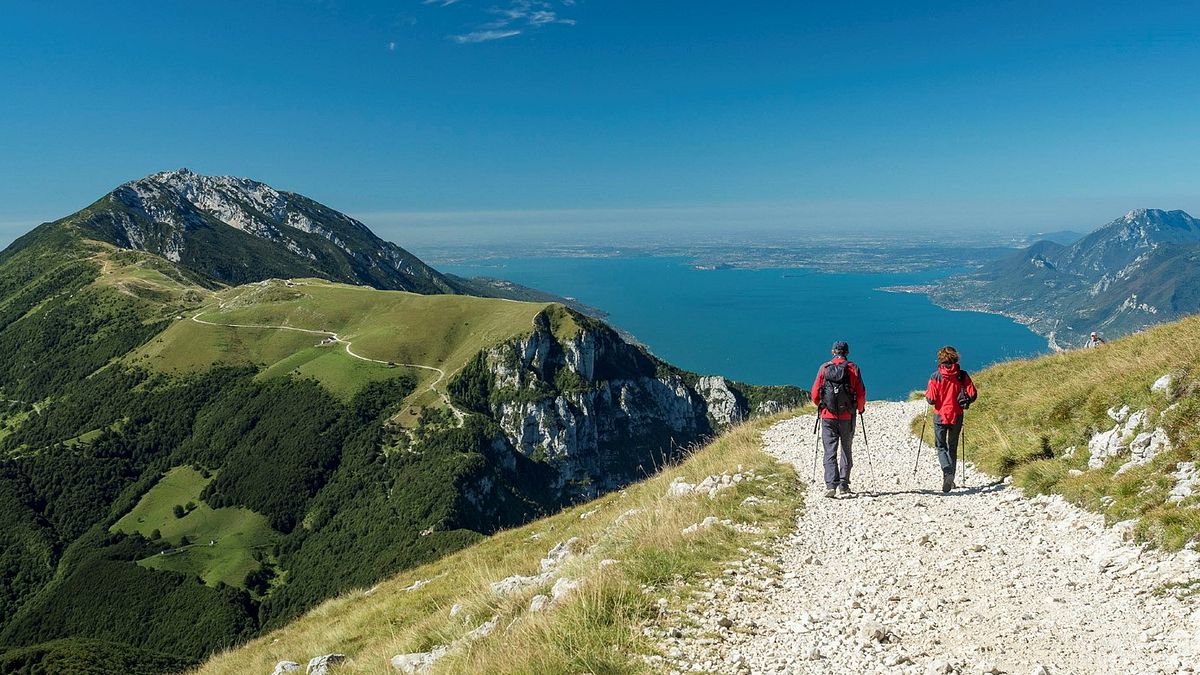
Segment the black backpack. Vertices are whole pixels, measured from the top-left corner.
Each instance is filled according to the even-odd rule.
[[[848,360],[840,363],[829,362],[824,367],[824,376],[820,392],[821,408],[835,414],[839,414],[852,411],[856,406],[855,394],[852,387]]]
[[[960,386],[960,390],[956,400],[958,404],[963,410],[967,410],[974,401],[975,399],[968,394],[966,388],[966,383],[967,373],[963,370],[959,370],[958,379]]]

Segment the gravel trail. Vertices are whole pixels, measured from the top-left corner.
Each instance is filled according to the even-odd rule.
[[[855,447],[854,498],[825,499],[820,478],[813,482],[813,416],[785,420],[764,433],[765,450],[794,465],[809,487],[796,532],[779,543],[776,559],[745,563],[742,569],[773,576],[765,593],[723,593],[724,581],[716,581],[712,601],[697,614],[722,617],[705,639],[684,640],[675,668],[699,666],[722,672],[857,673],[1175,673],[1200,668],[1200,603],[1154,592],[1167,584],[1200,576],[1200,556],[1194,551],[1166,555],[1127,543],[1120,528],[1105,528],[1101,517],[1070,505],[1059,498],[1025,498],[1022,492],[968,468],[965,485],[943,496],[935,454],[925,447],[916,480],[912,477],[916,440],[909,432],[909,422],[923,410],[922,402],[870,404],[865,417],[875,478],[873,483],[860,430]],[[971,443],[969,412],[965,440]]]

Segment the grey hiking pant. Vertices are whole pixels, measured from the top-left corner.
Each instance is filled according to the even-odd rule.
[[[852,466],[852,447],[856,421],[853,417],[849,420],[821,419],[821,434],[824,451],[824,478],[827,489],[833,489],[839,486],[849,486]]]
[[[962,419],[952,425],[934,423],[934,433],[938,459],[940,466],[945,474],[954,475],[957,467],[957,454],[962,427]]]

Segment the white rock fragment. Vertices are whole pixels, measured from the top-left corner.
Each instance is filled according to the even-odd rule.
[[[469,642],[485,637],[493,632],[497,626],[499,621],[499,617],[495,616],[463,636],[462,640]]]
[[[567,560],[574,555],[580,544],[579,537],[573,537],[565,541],[555,545],[540,562],[540,569],[543,573],[552,571],[558,568]]]
[[[314,657],[308,662],[306,670],[306,675],[328,675],[332,667],[343,663],[348,659],[344,654],[336,653],[331,653],[325,655]]]
[[[1166,501],[1170,503],[1177,503],[1192,496],[1195,492],[1197,485],[1200,480],[1200,471],[1196,462],[1179,462],[1176,471],[1172,473],[1175,483]]]
[[[532,576],[513,575],[492,583],[491,588],[492,592],[498,595],[509,595],[518,592],[527,587],[541,584],[546,582],[549,578],[542,575]]]
[[[693,524],[686,527],[680,532],[684,535],[691,535],[701,531],[709,529],[718,523],[718,519],[713,516],[707,516],[702,522]]]
[[[1174,382],[1171,374],[1167,373],[1158,378],[1151,386],[1150,391],[1156,393],[1160,393],[1166,395],[1170,393],[1172,383]]]
[[[614,524],[617,528],[621,526],[630,519],[642,512],[641,508],[632,508],[622,514],[614,521]]]
[[[399,672],[413,675],[428,672],[437,660],[443,657],[449,649],[444,646],[439,646],[428,652],[395,655],[390,662],[393,668]]]
[[[689,495],[696,491],[696,485],[688,483],[681,477],[680,477],[670,484],[666,493],[668,497],[679,497]]]
[[[580,585],[578,581],[570,579],[564,577],[557,580],[552,588],[551,595],[553,601],[559,601],[563,598],[577,589]]]

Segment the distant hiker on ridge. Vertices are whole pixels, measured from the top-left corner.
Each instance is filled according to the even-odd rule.
[[[858,366],[847,360],[850,345],[842,340],[833,343],[832,352],[833,358],[820,367],[811,390],[812,401],[818,406],[824,455],[824,478],[827,489],[824,497],[833,498],[838,494],[851,495],[850,478],[852,465],[852,446],[855,429],[856,413],[860,414],[865,410],[866,392]]]
[[[955,473],[957,466],[957,452],[963,424],[963,413],[977,398],[978,392],[968,373],[959,367],[959,354],[953,346],[945,346],[937,352],[938,369],[929,380],[925,396],[927,403],[935,408],[934,431],[938,460],[943,472],[942,493],[949,493],[953,487]]]
[[[1097,332],[1091,332],[1090,336],[1087,342],[1084,347],[1087,348],[1095,348],[1102,344],[1106,344],[1106,341],[1102,338],[1098,336]]]

